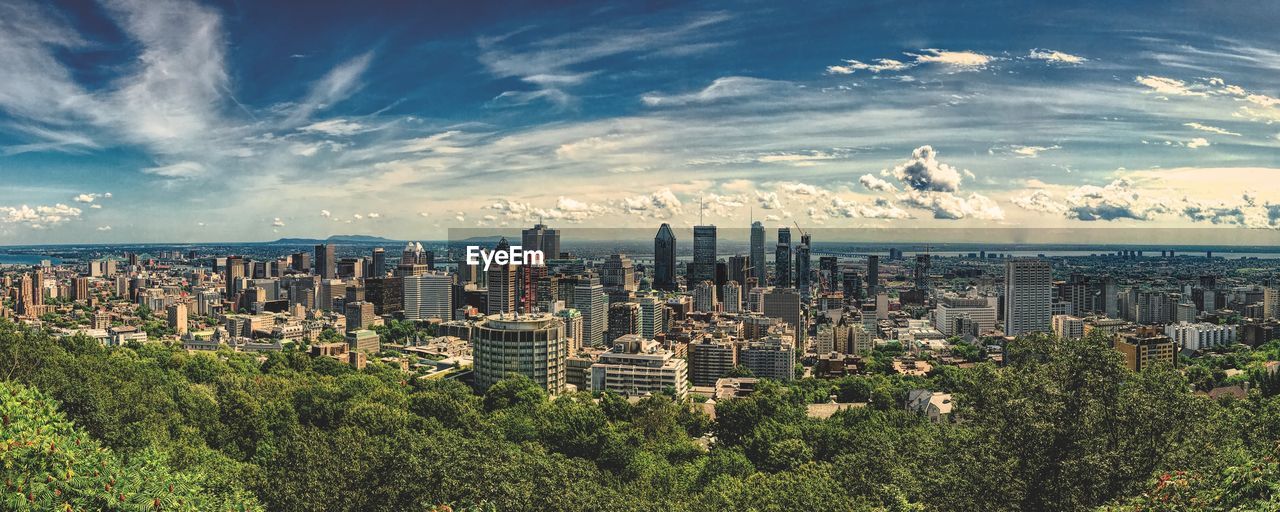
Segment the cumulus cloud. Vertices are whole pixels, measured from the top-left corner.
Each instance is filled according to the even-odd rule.
[[[960,171],[949,165],[937,161],[935,151],[931,146],[925,145],[914,150],[910,159],[903,163],[893,168],[890,174],[895,177],[908,188],[920,191],[957,192],[962,180]]]
[[[60,203],[51,206],[43,205],[32,207],[25,204],[17,207],[0,207],[0,224],[13,224],[24,225],[37,229],[65,223],[80,218],[82,211],[78,208]]]
[[[1182,144],[1189,149],[1195,149],[1211,145],[1206,138],[1198,137],[1189,140]]]
[[[827,66],[827,74],[851,74],[858,70],[865,70],[874,73],[879,73],[883,71],[901,71],[910,68],[913,64],[892,59],[883,58],[877,59],[871,64],[862,62],[857,60],[847,59],[844,64]]]
[[[1060,146],[1056,145],[1050,146],[1034,146],[1014,145],[1008,147],[1008,152],[1014,156],[1020,158],[1037,158],[1042,152],[1060,149]]]
[[[1234,225],[1257,229],[1280,229],[1280,205],[1268,202],[1260,204],[1251,193],[1243,193],[1239,202],[1230,203],[1226,202],[1209,203],[1198,201],[1184,197],[1181,215],[1194,222],[1204,222],[1223,225]]]
[[[1085,58],[1059,51],[1054,50],[1036,49],[1032,49],[1027,56],[1032,59],[1047,61],[1053,63],[1068,64],[1080,64],[1088,60]]]
[[[682,213],[682,203],[670,189],[664,188],[650,194],[645,194],[625,198],[620,201],[620,208],[627,213],[636,214],[658,219],[664,219],[673,217]]]
[[[1156,200],[1146,197],[1133,187],[1128,179],[1118,179],[1105,186],[1085,185],[1072,190],[1067,196],[1067,209],[1066,213],[1068,217],[1086,221],[1130,219],[1137,220],[1151,220],[1155,215],[1169,212],[1168,208]]]
[[[1012,201],[1018,207],[1028,210],[1054,214],[1059,215],[1065,214],[1068,209],[1068,206],[1057,200],[1048,192],[1044,190],[1034,190],[1024,194],[1013,198]]]
[[[277,227],[281,227],[285,226],[285,224],[282,220],[281,218],[277,217],[273,219],[272,226]]]
[[[332,213],[328,210],[322,210],[324,209],[320,210],[320,215],[323,217],[328,218],[332,216]]]
[[[908,189],[899,197],[907,205],[923,209],[931,210],[935,219],[957,220],[968,218],[987,220],[1000,220],[1004,218],[1003,209],[993,200],[980,194],[972,193],[966,198],[950,192],[936,192]]]
[[[915,57],[916,63],[932,63],[945,65],[958,70],[970,70],[981,69],[990,63],[994,58],[990,56],[971,51],[953,51],[937,49],[922,49],[920,54],[907,54]]]
[[[381,214],[377,212],[371,212],[367,214],[367,217],[371,219],[376,219],[381,217]]]
[[[813,185],[795,182],[782,182],[777,184],[778,189],[788,194],[798,196],[816,196],[821,195],[824,191]]]
[[[98,194],[94,193],[83,193],[78,195],[74,199],[75,201],[81,203],[92,203],[99,197],[103,197]]]
[[[784,206],[776,192],[766,192],[756,191],[755,193],[759,206],[763,209],[770,210],[783,208]]]
[[[896,192],[898,188],[888,181],[875,176],[871,174],[865,174],[859,178],[860,184],[868,190],[882,192]]]
[[[826,213],[834,217],[876,219],[907,219],[912,218],[910,213],[884,198],[876,198],[872,204],[866,204],[836,197],[832,199],[825,209]]]

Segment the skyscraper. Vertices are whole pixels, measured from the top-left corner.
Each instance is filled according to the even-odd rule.
[[[750,235],[750,250],[749,254],[754,276],[757,278],[757,282],[762,286],[767,283],[767,270],[765,266],[765,229],[761,222],[757,221],[752,223]]]
[[[707,280],[714,282],[716,278],[717,238],[716,227],[712,225],[694,226],[694,236],[693,273],[690,282],[697,283]]]
[[[630,302],[610,303],[608,311],[608,326],[606,343],[611,344],[620,337],[630,334],[639,334],[641,330],[641,308],[638,303]]]
[[[475,385],[483,391],[512,372],[528,377],[551,394],[559,393],[564,389],[566,376],[566,359],[569,354],[569,344],[563,320],[548,314],[541,313],[516,317],[509,315],[490,315],[474,327],[470,340],[473,345],[473,365]]]
[[[372,254],[371,267],[367,277],[383,277],[386,272],[386,259],[385,250],[380,247],[372,249]]]
[[[1011,260],[1006,263],[1005,276],[1004,318],[1006,335],[1014,336],[1032,332],[1047,332],[1051,329],[1052,313],[1051,305],[1052,297],[1052,268],[1048,261],[1039,259],[1029,258]]]
[[[801,238],[801,244],[796,247],[795,254],[795,279],[796,287],[800,292],[802,299],[807,302],[810,297],[810,284],[811,264],[809,240],[809,234],[803,234]]]
[[[516,311],[516,267],[509,264],[493,264],[488,271],[486,279],[487,285],[487,314],[510,313]],[[505,237],[500,239],[494,250],[500,252],[510,250],[510,245]]]
[[[545,260],[559,258],[560,252],[560,234],[558,229],[553,229],[540,223],[531,228],[522,230],[522,251],[542,250]]]
[[[879,257],[876,255],[869,255],[867,262],[866,287],[868,298],[877,296],[879,289],[879,272],[878,267]]]
[[[929,254],[917,254],[915,260],[915,267],[914,271],[915,277],[915,290],[926,291],[929,289],[929,280],[928,276],[930,269],[931,263]]]
[[[583,346],[602,346],[607,328],[607,297],[602,286],[597,278],[591,277],[579,280],[572,293],[572,307],[580,312],[583,318],[583,333],[581,340]]]
[[[676,254],[676,239],[668,223],[662,223],[654,240],[654,273],[653,288],[657,290],[672,291],[677,289],[675,278]]]
[[[332,244],[320,244],[315,246],[314,251],[315,273],[323,279],[332,279],[336,277],[336,271],[335,248]]]
[[[423,321],[434,318],[446,321],[452,319],[452,276],[442,272],[429,272],[420,275],[406,276],[402,278],[404,285],[403,289],[404,315],[406,320]]]

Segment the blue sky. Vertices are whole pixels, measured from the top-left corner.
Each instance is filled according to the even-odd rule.
[[[745,227],[750,214],[769,223],[837,227],[890,226],[1220,227],[1275,230],[1280,226],[1280,37],[1274,29],[1280,6],[1269,3],[1155,2],[1110,3],[958,2],[720,2],[513,3],[423,2],[382,7],[370,2],[197,2],[184,0],[0,2],[0,243],[255,240],[354,232],[412,239],[441,237],[450,227],[519,226],[542,217],[552,224],[585,227],[687,225],[697,222],[701,199],[710,223]]]

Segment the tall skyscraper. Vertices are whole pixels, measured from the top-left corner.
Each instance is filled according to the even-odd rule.
[[[878,255],[869,255],[867,262],[866,287],[868,297],[876,297],[879,291],[879,266],[878,268],[879,259]]]
[[[473,368],[475,385],[483,391],[511,373],[526,376],[551,394],[559,393],[564,389],[566,380],[566,359],[569,354],[569,341],[566,335],[564,321],[546,313],[516,316],[508,315],[490,315],[474,327],[470,340],[473,345]]]
[[[560,253],[560,233],[558,229],[553,229],[540,223],[531,228],[522,230],[522,251],[542,250],[545,260],[559,258]]]
[[[1012,259],[1006,263],[1005,276],[1004,318],[1006,335],[1014,336],[1032,332],[1050,332],[1052,317],[1052,269],[1049,261],[1038,259]]]
[[[318,244],[314,249],[315,273],[323,279],[332,279],[336,277],[336,271],[335,248],[332,244]]]
[[[694,310],[700,312],[717,312],[717,300],[716,287],[714,281],[702,281],[696,284],[694,291]]]
[[[737,313],[742,311],[742,293],[743,287],[739,285],[736,281],[728,281],[723,288],[723,311],[727,313]]]
[[[368,277],[383,277],[386,273],[386,257],[385,250],[380,247],[372,249],[372,257],[370,265],[370,269],[368,273]]]
[[[914,279],[915,277],[915,290],[927,291],[930,285],[928,275],[930,271],[931,262],[929,254],[917,254],[915,260]]]
[[[717,234],[715,225],[694,226],[694,247],[693,272],[690,283],[699,283],[705,280],[715,282],[716,278],[717,240]]]
[[[654,240],[654,279],[652,285],[655,290],[673,291],[678,288],[675,280],[676,256],[676,239],[668,223],[662,223]]]
[[[784,287],[789,287],[792,285],[791,268],[791,253],[790,246],[786,244],[778,243],[775,249],[775,286]]]
[[[611,344],[620,337],[641,332],[642,322],[641,316],[642,312],[639,304],[631,302],[610,303],[608,311],[608,326],[606,343]]]
[[[495,264],[490,267],[486,277],[487,287],[487,314],[511,313],[516,311],[516,267],[509,264],[500,265]],[[500,239],[494,250],[499,252],[510,250],[510,245],[505,237]]]
[[[636,290],[637,284],[631,259],[624,254],[614,254],[609,256],[601,266],[601,283],[607,289],[615,289],[630,292]]]
[[[423,321],[434,318],[446,321],[452,319],[452,290],[453,280],[451,275],[441,272],[429,272],[423,274],[403,277],[403,291],[404,315],[406,320]]]
[[[807,302],[810,297],[810,283],[811,265],[810,248],[809,244],[810,238],[808,234],[802,234],[801,240],[801,244],[796,247],[795,254],[795,279],[796,287],[800,292],[802,299]]]
[[[750,250],[749,254],[752,267],[753,274],[757,279],[757,283],[762,286],[767,283],[767,270],[765,266],[765,229],[761,222],[757,221],[752,223],[750,234]]]
[[[572,307],[580,312],[583,318],[583,334],[581,340],[583,346],[603,346],[605,334],[607,330],[607,297],[602,286],[597,278],[592,277],[579,280],[572,293]]]

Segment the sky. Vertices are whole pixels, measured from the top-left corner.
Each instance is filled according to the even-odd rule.
[[[539,220],[562,227],[686,227],[702,221],[726,227],[801,225],[813,228],[979,227],[1280,229],[1280,4],[1269,2],[736,2],[288,2],[155,0],[51,1],[0,0],[0,244],[249,241],[364,233],[399,239],[441,239],[449,228],[524,226]]]

